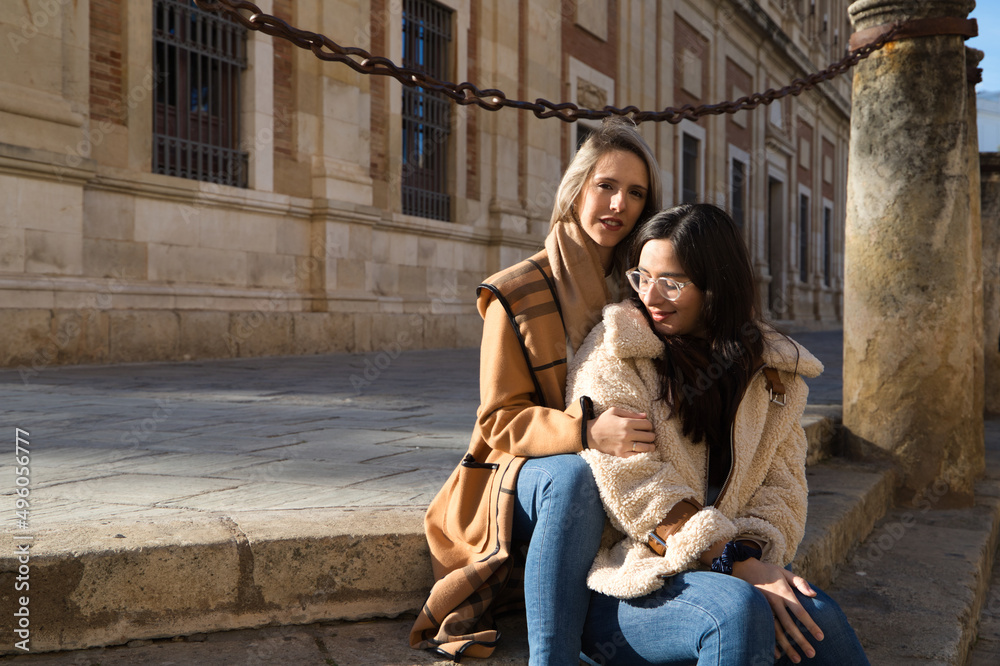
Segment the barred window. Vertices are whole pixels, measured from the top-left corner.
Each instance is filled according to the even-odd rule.
[[[414,87],[404,87],[402,117],[402,166],[401,183],[402,211],[407,214],[445,221],[451,220],[450,199],[448,192],[448,143],[450,131],[450,101],[441,94]],[[403,7],[403,66],[423,71],[442,80],[450,80],[450,47],[452,27],[452,11],[430,0],[405,0]]]
[[[154,111],[152,169],[156,173],[240,187],[247,187],[248,153],[240,150],[240,81],[242,71],[246,69],[246,29],[229,19],[197,8],[192,0],[154,0],[154,75],[156,83]]]
[[[682,148],[681,203],[697,203],[699,199],[698,186],[700,147],[700,140],[685,132],[682,136]]]

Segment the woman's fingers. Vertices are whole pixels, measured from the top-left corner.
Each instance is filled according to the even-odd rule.
[[[774,620],[775,626],[775,635],[776,639],[775,656],[775,660],[780,659],[782,653],[786,654],[795,663],[799,663],[801,657],[792,645],[783,629],[782,625],[776,616]]]
[[[804,635],[801,632],[783,603],[776,607],[772,604],[776,620],[779,623],[783,630],[782,634],[785,638],[786,642],[793,641],[807,657],[812,658],[815,654],[815,650]],[[789,652],[790,644],[789,648],[783,647],[785,651],[794,662],[798,663],[798,654],[793,652]],[[809,618],[807,612],[805,617]]]
[[[589,421],[587,426],[589,447],[605,453],[621,457],[627,457],[640,453],[645,453],[655,449],[655,435],[652,431],[652,425],[642,413],[631,412],[620,408],[611,408],[593,420]]]
[[[790,590],[792,594],[787,603],[788,608],[816,640],[823,640],[823,632],[811,617],[806,610],[794,595],[794,590]],[[789,582],[805,596],[813,597],[817,594],[811,587],[806,580],[799,576],[793,574],[787,570],[783,570],[786,578]]]
[[[816,592],[805,579],[796,575],[792,575],[792,585],[805,596],[814,597],[816,596]]]

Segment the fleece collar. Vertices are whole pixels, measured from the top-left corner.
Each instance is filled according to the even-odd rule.
[[[606,330],[605,339],[613,355],[624,359],[655,358],[663,354],[664,344],[651,328],[640,309],[628,300],[607,305],[604,309],[603,314]],[[822,373],[823,365],[816,357],[798,343],[765,324],[762,327],[766,341],[762,359],[767,366],[808,377],[815,377]]]

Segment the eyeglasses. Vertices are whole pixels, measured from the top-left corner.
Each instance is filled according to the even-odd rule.
[[[645,274],[635,268],[628,271],[626,274],[627,279],[634,290],[641,295],[648,293],[652,285],[655,284],[660,295],[664,298],[670,301],[676,301],[680,296],[683,288],[692,283],[692,281],[680,282],[668,277],[660,277],[655,279]]]

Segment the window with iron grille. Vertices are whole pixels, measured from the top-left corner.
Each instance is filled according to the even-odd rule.
[[[246,69],[246,29],[229,19],[197,8],[192,0],[154,0],[154,75],[156,83],[154,111],[152,169],[156,173],[240,187],[247,187],[248,153],[240,150],[240,81],[242,71]]]
[[[401,192],[403,213],[445,221],[451,220],[450,197],[448,193],[448,148],[451,102],[443,95],[415,87],[403,87],[402,164]],[[452,25],[452,11],[430,0],[405,0],[403,7],[403,66],[423,71],[442,80],[450,80],[450,48]]]
[[[684,133],[682,137],[682,171],[681,178],[682,184],[681,203],[697,203],[699,198],[698,193],[698,188],[700,140],[690,134]]]

